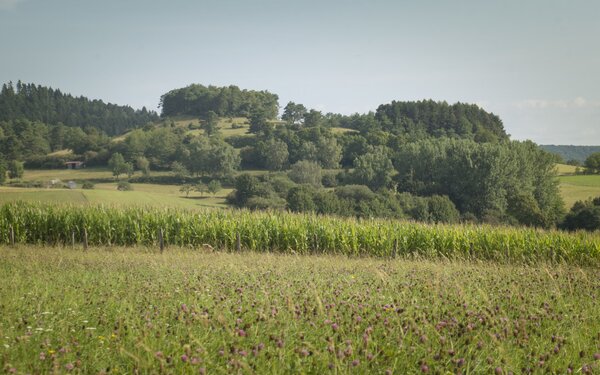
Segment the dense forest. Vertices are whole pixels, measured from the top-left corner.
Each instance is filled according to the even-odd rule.
[[[563,162],[575,165],[582,165],[591,154],[598,152],[600,152],[600,146],[585,146],[563,145],[540,145],[541,148],[547,151],[560,156]]]
[[[172,90],[160,97],[160,104],[162,111],[162,116],[178,116],[185,115],[206,118],[211,111],[222,117],[226,116],[235,117],[248,117],[257,112],[263,113],[268,118],[275,118],[278,113],[278,96],[267,91],[242,90],[236,86],[221,87],[193,84],[183,88]]]
[[[91,100],[82,96],[76,97],[51,88],[33,84],[24,84],[19,81],[14,87],[12,83],[3,84],[0,94],[0,121],[9,121],[25,119],[36,122],[41,122],[51,126],[60,124],[70,127],[77,127],[81,128],[92,127],[109,135],[118,135],[130,129],[142,126],[150,122],[158,120],[157,113],[145,109],[135,110],[128,106],[121,106],[104,102],[100,100]]]
[[[107,124],[79,126],[48,122],[38,114],[57,107],[38,95],[24,95],[21,91],[51,92],[60,98],[71,98],[50,89],[20,85],[16,91],[5,84],[6,96],[31,97],[29,106],[18,107],[25,113],[19,119],[12,109],[0,117],[0,169],[11,170],[19,167],[8,162],[23,161],[26,168],[59,168],[68,160],[82,160],[89,166],[108,166],[114,173],[132,175],[136,169],[143,173],[138,182],[190,184],[217,183],[234,189],[227,200],[232,206],[256,209],[282,209],[300,212],[309,211],[343,216],[405,218],[433,222],[449,222],[466,221],[552,227],[560,223],[564,214],[554,170],[555,157],[531,142],[510,141],[499,117],[471,104],[437,102],[429,100],[414,102],[394,102],[379,106],[375,112],[354,115],[326,114],[289,101],[279,118],[277,95],[262,91],[242,90],[234,86],[222,87],[195,85],[170,91],[161,97],[162,119],[145,111],[147,122],[117,138],[105,130]],[[234,117],[246,117],[246,130],[224,137],[218,121]],[[150,170],[172,171],[170,176],[151,176]],[[244,170],[264,170],[264,174],[250,176]],[[196,124],[184,122],[191,118],[200,119]],[[80,97],[81,103],[96,103]],[[52,153],[67,149],[71,152]],[[177,116],[177,123],[169,116]]]

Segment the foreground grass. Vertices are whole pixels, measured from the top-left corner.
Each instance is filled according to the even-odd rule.
[[[47,373],[51,372],[112,373],[156,372],[169,373],[392,373],[399,374],[423,372],[507,373],[512,372],[566,373],[570,367],[575,372],[598,371],[600,362],[593,357],[600,351],[600,270],[557,265],[509,266],[486,263],[440,262],[413,260],[350,259],[338,256],[296,256],[249,253],[233,254],[171,249],[161,255],[141,248],[93,249],[89,251],[39,247],[0,248],[0,356],[4,370],[22,373]]]

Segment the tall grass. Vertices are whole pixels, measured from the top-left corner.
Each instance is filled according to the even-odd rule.
[[[197,247],[207,244],[216,248],[235,249],[238,232],[243,248],[252,250],[303,254],[322,253],[380,257],[414,255],[427,257],[468,258],[502,261],[561,261],[578,264],[600,264],[600,235],[591,233],[570,233],[523,228],[494,227],[482,225],[434,225],[378,219],[363,220],[280,213],[237,211],[217,211],[193,212],[175,209],[93,206],[82,207],[15,202],[0,206],[0,243],[8,244],[10,240],[10,227],[14,230],[15,242],[35,244],[70,244],[73,231],[78,242],[86,229],[89,245],[138,245],[151,246],[157,244],[159,228],[163,230],[165,242],[172,245]]]

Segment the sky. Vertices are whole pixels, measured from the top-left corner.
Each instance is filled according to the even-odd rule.
[[[279,95],[281,107],[291,101],[326,112],[349,114],[375,111],[378,105],[393,101],[431,99],[439,101],[474,103],[500,116],[512,139],[529,139],[541,144],[600,145],[600,1],[594,0],[364,0],[164,0],[0,0],[0,82],[20,81],[48,86],[73,94],[114,103],[157,110],[160,96],[170,90],[196,83],[221,86],[233,84],[245,89],[268,90]]]

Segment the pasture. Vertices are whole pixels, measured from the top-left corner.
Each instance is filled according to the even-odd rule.
[[[562,164],[558,163],[557,165],[556,163],[556,170],[558,175],[573,175],[577,172],[578,168],[578,167],[572,165]]]
[[[94,248],[88,250],[34,246],[0,247],[0,353],[4,371],[20,373],[218,373],[316,373],[323,374],[356,373],[396,374],[433,373],[594,373],[600,370],[600,269],[541,263],[529,266],[457,261],[351,259],[341,256],[302,256],[247,253],[219,253],[170,247],[163,255],[146,248]]]
[[[225,198],[232,189],[223,189],[215,195],[192,192],[187,196],[179,190],[181,186],[173,185],[145,184],[132,184],[133,191],[117,191],[117,183],[98,183],[93,190],[75,189],[45,189],[0,187],[0,203],[13,202],[17,201],[59,203],[88,204],[106,204],[126,207],[135,205],[161,207],[184,208],[190,209],[208,207],[217,207],[222,208],[226,207]]]
[[[599,197],[600,195],[600,175],[575,175],[571,176],[561,176],[559,177],[561,193],[565,202],[565,205],[569,210],[575,202],[581,200],[586,200],[590,198]]]
[[[80,169],[58,169],[26,170],[22,182],[39,182],[46,184],[53,180],[59,180],[63,184],[72,180],[77,182],[77,189],[43,188],[28,188],[5,186],[0,186],[0,203],[12,202],[20,200],[30,202],[38,202],[86,204],[103,204],[129,206],[138,205],[162,207],[189,208],[215,207],[222,208],[226,207],[225,198],[232,190],[225,188],[214,195],[205,193],[191,192],[188,196],[179,190],[181,186],[145,183],[135,183],[131,184],[133,191],[117,191],[117,181],[108,168],[84,168]],[[82,181],[103,181],[95,184],[94,189],[90,190],[81,189]],[[169,176],[172,172],[164,171],[152,171],[150,176]],[[134,177],[142,176],[140,172],[135,172]],[[120,180],[128,180],[123,175]]]

